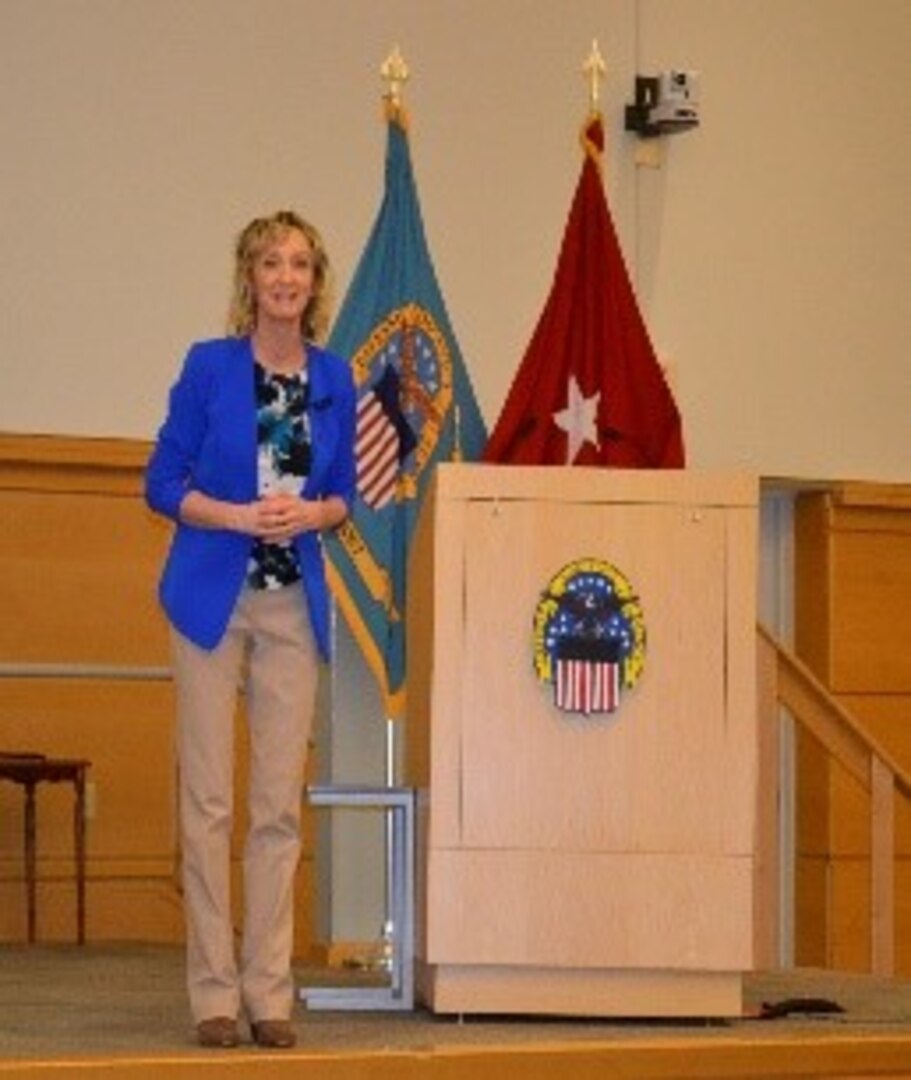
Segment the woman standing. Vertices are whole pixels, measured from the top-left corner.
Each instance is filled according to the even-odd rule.
[[[253,220],[238,236],[228,337],[192,345],[170,395],[168,411],[148,466],[145,491],[149,507],[177,523],[158,593],[171,626],[177,705],[180,817],[187,932],[187,970],[190,1004],[200,1045],[230,1047],[239,1042],[238,1017],[245,1012],[254,1042],[267,1047],[293,1047],[293,883],[299,854],[304,765],[313,712],[318,660],[329,653],[329,605],[320,534],[345,519],[354,493],[355,392],[348,364],[317,346],[328,324],[328,258],[317,230],[291,211]],[[245,906],[239,956],[235,956],[230,897],[230,843],[233,818],[234,716],[238,686],[244,685],[250,736],[249,829],[243,854]]]

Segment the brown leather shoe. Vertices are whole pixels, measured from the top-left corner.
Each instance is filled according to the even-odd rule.
[[[237,1046],[239,1042],[239,1036],[237,1023],[235,1019],[227,1016],[217,1016],[199,1022],[196,1027],[197,1037],[200,1046],[210,1048],[232,1048]]]
[[[296,1046],[296,1035],[289,1020],[262,1020],[251,1022],[251,1034],[254,1042],[261,1048],[286,1049]]]

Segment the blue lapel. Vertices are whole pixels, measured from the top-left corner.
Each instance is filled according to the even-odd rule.
[[[308,350],[309,384],[310,388],[308,411],[312,448],[312,469],[303,491],[304,497],[310,497],[324,489],[325,477],[331,466],[335,454],[338,431],[332,381],[330,375],[330,367],[322,350],[310,345]]]
[[[254,373],[254,360],[250,338],[228,339],[229,347],[220,389],[218,406],[221,414],[220,437],[223,441],[222,450],[230,447],[230,459],[224,463],[234,474],[228,481],[238,497],[251,500],[256,498],[258,488],[257,465],[257,422]]]

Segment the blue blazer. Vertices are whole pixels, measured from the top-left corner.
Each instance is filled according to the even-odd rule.
[[[159,598],[173,627],[202,648],[213,649],[221,640],[246,578],[253,538],[230,530],[198,528],[179,521],[180,501],[192,488],[219,500],[244,504],[258,497],[256,409],[253,354],[249,337],[219,339],[193,344],[170,394],[168,411],[146,470],[146,500],[151,509],[177,522],[160,583]],[[309,411],[313,464],[301,494],[308,499],[339,495],[350,507],[355,489],[354,445],[356,394],[349,366],[338,357],[308,343]],[[294,539],[306,598],[320,655],[329,658],[330,603],[324,568],[320,533],[308,532]]]

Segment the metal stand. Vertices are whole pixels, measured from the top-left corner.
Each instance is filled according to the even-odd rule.
[[[298,996],[312,1010],[412,1010],[414,1006],[414,826],[415,792],[412,788],[317,785],[306,788],[311,806],[330,808],[337,807],[381,810],[385,812],[390,826],[387,891],[389,896],[388,924],[391,928],[390,985],[378,987],[313,987],[299,989]]]

